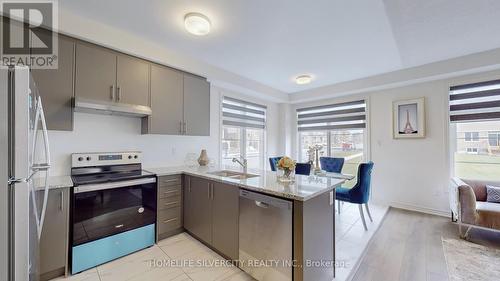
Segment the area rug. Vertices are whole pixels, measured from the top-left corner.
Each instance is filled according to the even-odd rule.
[[[469,242],[463,240],[442,238],[442,243],[448,270],[449,280],[452,281],[496,281],[500,280],[500,250],[489,248]]]

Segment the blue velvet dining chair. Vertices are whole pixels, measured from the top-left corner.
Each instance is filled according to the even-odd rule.
[[[320,161],[321,169],[327,172],[337,173],[341,173],[344,163],[344,158],[324,157],[320,157]]]
[[[296,163],[295,173],[301,175],[310,175],[311,168],[311,164],[309,163]]]
[[[269,158],[269,160],[270,166],[272,171],[276,171],[276,167],[280,159],[284,157],[282,156],[278,157],[273,157]]]
[[[371,174],[374,164],[375,163],[371,162],[360,164],[358,168],[357,179],[356,185],[352,188],[348,188],[340,187],[336,189],[336,199],[340,201],[358,204],[360,214],[365,230],[368,230],[365,219],[362,206],[364,205],[367,213],[371,222],[372,220],[373,222],[368,205],[369,198],[371,186]]]

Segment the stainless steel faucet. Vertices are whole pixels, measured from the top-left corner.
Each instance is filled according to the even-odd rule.
[[[233,158],[232,161],[233,163],[237,163],[241,165],[243,168],[245,174],[247,174],[248,164],[248,163],[247,159],[246,159],[241,156],[239,157],[243,160],[241,161],[237,158]]]

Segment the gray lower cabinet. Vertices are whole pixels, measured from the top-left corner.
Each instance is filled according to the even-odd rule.
[[[205,179],[194,177],[188,177],[188,188],[186,194],[186,205],[185,220],[186,222],[185,227],[187,230],[206,243],[211,244],[212,240],[212,201],[210,197],[211,195],[211,182]]]
[[[210,83],[204,78],[188,74],[184,74],[184,127],[185,135],[198,136],[210,136]]]
[[[94,45],[82,42],[78,42],[76,45],[76,62],[75,85],[75,97],[82,98],[93,100],[100,101],[114,102],[116,99],[115,94],[116,96],[116,53],[110,50]]]
[[[69,228],[69,198],[70,188],[65,188],[63,189],[56,189],[50,190],[48,200],[44,224],[42,230],[40,245],[40,268],[41,280],[49,280],[55,277],[66,274],[68,248]]]
[[[179,135],[183,133],[183,73],[177,70],[158,65],[151,64],[151,103],[152,115],[143,119],[142,133],[146,134],[154,134]]]
[[[181,175],[175,175],[169,176],[158,177],[157,225],[157,241],[179,233],[183,231],[183,218],[182,213],[183,209],[182,204],[183,201],[182,196],[182,179]]]
[[[214,182],[212,185],[212,198],[213,202],[212,215],[212,246],[220,252],[231,259],[236,260],[239,258],[239,188],[235,186]]]
[[[74,81],[75,51],[75,40],[71,38],[62,35],[58,35],[58,57],[57,62],[59,66],[55,69],[32,69],[32,75],[43,102],[44,111],[48,129],[50,130],[73,131],[73,108],[72,104],[74,95],[73,85]],[[46,33],[42,33],[37,35],[42,37]],[[50,36],[49,30],[46,36]]]
[[[127,104],[149,106],[149,63],[143,60],[133,57],[125,55],[117,55],[117,78],[116,101],[122,103]]]
[[[184,228],[207,244],[212,246],[215,250],[229,258],[234,260],[238,259],[239,201],[239,188],[235,186],[225,184],[196,177],[187,176],[187,188],[185,192],[184,203]]]

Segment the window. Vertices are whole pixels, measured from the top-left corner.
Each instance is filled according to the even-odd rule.
[[[222,107],[222,119],[221,162],[223,166],[239,166],[239,164],[231,162],[233,158],[238,158],[242,157],[248,159],[248,168],[260,169],[264,169],[265,141],[265,129],[266,107],[264,106],[232,98],[228,97],[224,97]]]
[[[477,154],[478,152],[478,148],[467,148],[467,153],[472,154]]]
[[[465,135],[465,141],[468,142],[475,142],[479,141],[479,132],[466,132],[464,133]]]
[[[450,128],[453,152],[452,150],[454,170],[454,175],[458,177],[467,179],[490,180],[500,180],[500,112],[497,105],[500,101],[500,81],[487,82],[453,87],[450,90]]]
[[[344,167],[341,172],[356,175],[359,164],[365,160],[365,127],[366,121],[365,111],[366,105],[364,100],[356,101],[323,106],[301,109],[297,109],[298,117],[299,143],[299,161],[304,162],[309,161],[308,148],[313,145],[319,144],[324,147],[320,152],[320,156],[340,157],[345,159]],[[351,187],[355,184],[357,179],[353,179],[345,185]]]
[[[488,143],[490,147],[499,147],[500,145],[500,132],[488,132]]]
[[[311,146],[319,144],[323,146],[323,148],[320,152],[320,156],[325,156],[329,154],[327,154],[328,140],[328,131],[306,131],[300,133],[300,153],[299,161],[304,162],[310,161],[307,152]]]

